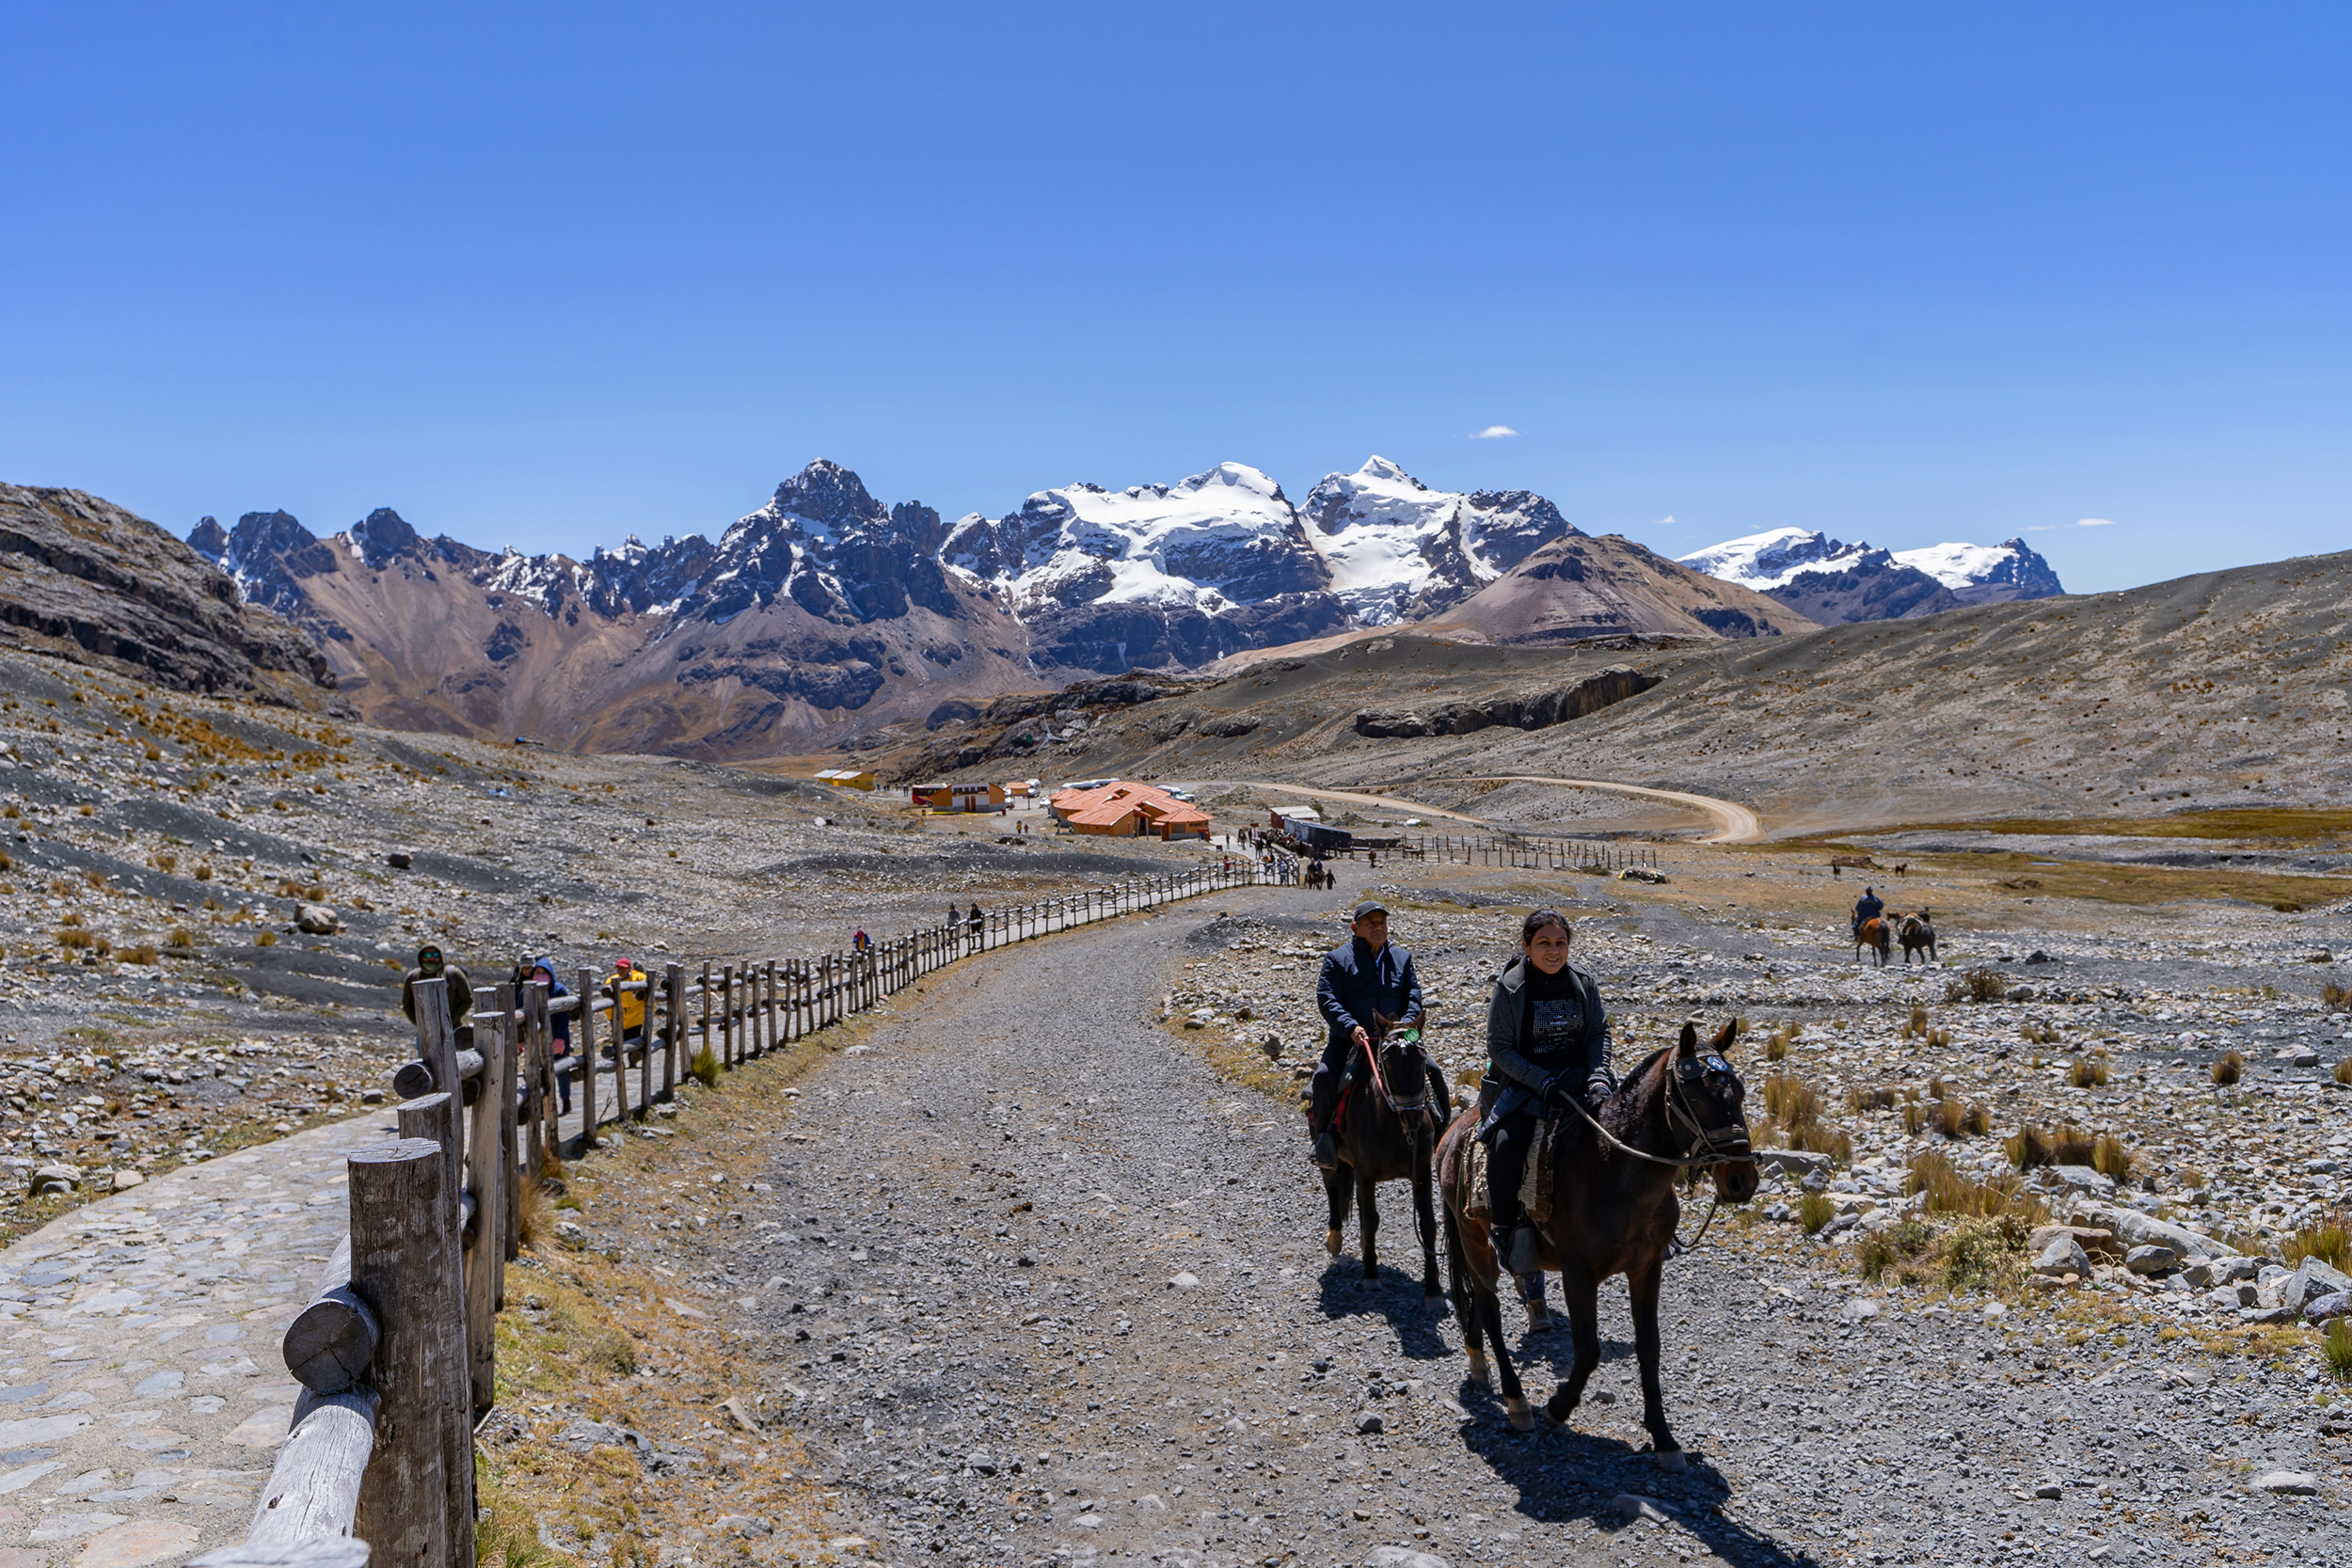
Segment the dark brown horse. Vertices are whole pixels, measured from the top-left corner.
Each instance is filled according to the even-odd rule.
[[[1417,1031],[1399,1030],[1395,1020],[1375,1013],[1369,1072],[1347,1089],[1339,1129],[1340,1165],[1324,1175],[1328,1203],[1327,1252],[1337,1256],[1352,1196],[1357,1210],[1364,1281],[1377,1278],[1375,1188],[1382,1182],[1410,1180],[1423,1257],[1423,1294],[1430,1300],[1439,1296],[1436,1222],[1431,1178],[1436,1135],[1453,1115],[1443,1073],[1422,1052]]]
[[[1938,961],[1936,948],[1936,934],[1932,926],[1931,911],[1924,906],[1916,914],[1901,917],[1899,933],[1905,967],[1909,965],[1915,952],[1924,952],[1928,960]]]
[[[1875,949],[1879,966],[1883,967],[1891,957],[1893,929],[1890,919],[1883,916],[1865,920],[1855,930],[1854,939],[1859,963],[1865,949]]]
[[[1684,1462],[1664,1416],[1660,1377],[1659,1303],[1663,1263],[1680,1220],[1675,1180],[1685,1168],[1711,1167],[1718,1200],[1740,1203],[1753,1196],[1758,1181],[1742,1112],[1743,1086],[1724,1055],[1739,1031],[1736,1018],[1702,1048],[1693,1025],[1685,1023],[1677,1046],[1658,1052],[1640,1065],[1598,1111],[1601,1136],[1573,1110],[1564,1111],[1553,1164],[1554,1195],[1549,1223],[1538,1227],[1542,1263],[1562,1274],[1575,1352],[1572,1370],[1544,1409],[1554,1424],[1566,1422],[1599,1360],[1597,1286],[1617,1273],[1627,1275],[1647,1426],[1660,1466],[1679,1469]],[[1474,1104],[1454,1120],[1441,1142],[1438,1164],[1444,1192],[1452,1294],[1474,1381],[1491,1386],[1484,1342],[1491,1339],[1511,1421],[1523,1431],[1535,1424],[1502,1335],[1498,1291],[1501,1274],[1487,1223],[1466,1215],[1457,1154],[1477,1125]]]

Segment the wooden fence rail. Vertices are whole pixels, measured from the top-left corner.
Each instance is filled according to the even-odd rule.
[[[597,1147],[599,1072],[609,1078],[616,1119],[642,1118],[691,1070],[726,1071],[869,1008],[943,966],[979,952],[1239,886],[1292,881],[1296,867],[1235,855],[1183,872],[1117,881],[961,917],[880,942],[806,958],[699,963],[691,980],[681,961],[639,979],[577,970],[573,994],[555,999],[545,983],[498,986],[464,1021],[452,1019],[445,979],[416,981],[417,1057],[395,1072],[398,1139],[353,1149],[347,1158],[350,1227],[284,1338],[283,1359],[305,1389],[244,1543],[195,1560],[200,1568],[471,1568],[475,1560],[474,1431],[496,1399],[494,1317],[503,1307],[504,1264],[518,1255],[522,1191],[558,1148],[556,1070],[577,1065],[582,1120],[577,1153]],[[571,1019],[571,1053],[560,1062],[553,1051],[555,1020]]]

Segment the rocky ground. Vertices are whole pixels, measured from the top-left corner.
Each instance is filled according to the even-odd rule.
[[[930,833],[896,800],[665,758],[596,758],[366,729],[281,708],[161,691],[106,673],[0,651],[0,1164],[20,1185],[102,1190],[348,1112],[382,1090],[411,1038],[396,1009],[398,980],[422,940],[436,940],[483,985],[501,980],[524,954],[604,973],[617,957],[699,962],[838,950],[858,928],[882,938],[939,918],[952,897],[997,902],[1181,864],[1191,850],[980,831]],[[39,1222],[70,1194],[26,1204],[12,1224]]]
[[[1603,1317],[1607,1362],[1570,1433],[1516,1434],[1488,1393],[1466,1383],[1453,1325],[1406,1275],[1359,1288],[1355,1259],[1323,1255],[1321,1201],[1289,1106],[1218,1077],[1165,1016],[1189,965],[1210,960],[1298,975],[1336,912],[1316,895],[1263,890],[1231,895],[1223,920],[1196,906],[968,962],[865,1026],[854,1049],[811,1078],[766,1147],[717,1166],[660,1217],[589,1206],[587,1239],[675,1267],[762,1359],[743,1371],[818,1465],[833,1517],[889,1561],[1365,1562],[1581,1560],[1985,1561],[2059,1553],[2107,1560],[2323,1560],[2343,1553],[2341,1428],[2306,1331],[2194,1323],[2131,1289],[2026,1285],[2021,1259],[1980,1288],[1860,1279],[1851,1240],[1805,1241],[1792,1225],[1726,1223],[1668,1274],[1666,1332],[1669,1408],[1698,1462],[1680,1479],[1656,1472],[1644,1454],[1621,1294]],[[1463,990],[1502,914],[1413,912],[1440,987]],[[1387,1255],[1411,1260],[1409,1207],[1392,1189]],[[1549,1336],[1519,1342],[1539,1381],[1566,1347]]]

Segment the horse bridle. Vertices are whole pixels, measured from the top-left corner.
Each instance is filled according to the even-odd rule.
[[[1683,1170],[1753,1159],[1752,1142],[1744,1122],[1736,1120],[1724,1127],[1710,1129],[1699,1120],[1690,1101],[1689,1082],[1718,1074],[1732,1076],[1732,1069],[1721,1055],[1711,1053],[1703,1058],[1678,1060],[1669,1066],[1665,1109],[1670,1130],[1685,1147],[1678,1157],[1659,1156],[1627,1144],[1604,1127],[1575,1095],[1565,1096],[1565,1102],[1613,1148],[1645,1163]]]
[[[1381,1040],[1373,1042],[1366,1053],[1375,1088],[1391,1112],[1401,1117],[1410,1113],[1427,1111],[1430,1107],[1430,1094],[1426,1086],[1428,1073],[1436,1066],[1423,1054],[1424,1089],[1420,1096],[1401,1100],[1388,1088],[1380,1068],[1380,1059],[1387,1038],[1384,1034]],[[1418,1039],[1398,1048],[1418,1050]]]

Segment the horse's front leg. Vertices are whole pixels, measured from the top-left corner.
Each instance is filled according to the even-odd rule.
[[[1659,1318],[1659,1307],[1662,1272],[1662,1255],[1628,1279],[1645,1407],[1644,1421],[1653,1439],[1655,1463],[1661,1468],[1678,1471],[1687,1465],[1679,1447],[1671,1433],[1664,1414],[1660,1368],[1661,1343]]]
[[[1336,1256],[1342,1246],[1343,1231],[1353,1190],[1353,1172],[1343,1164],[1334,1169],[1323,1173],[1327,1201],[1327,1223],[1326,1242],[1327,1255]]]
[[[1438,1224],[1435,1214],[1431,1161],[1424,1149],[1416,1160],[1413,1180],[1413,1192],[1418,1227],[1422,1245],[1424,1268],[1423,1281],[1424,1302],[1433,1302],[1440,1298],[1437,1247]]]
[[[1357,1180],[1356,1200],[1364,1281],[1368,1282],[1377,1277],[1376,1243],[1378,1217],[1376,1207],[1376,1183],[1359,1173]]]
[[[1564,1256],[1563,1292],[1571,1326],[1573,1356],[1569,1376],[1559,1386],[1546,1409],[1547,1418],[1565,1425],[1580,1403],[1588,1380],[1601,1360],[1597,1326],[1597,1283],[1589,1270],[1571,1264]]]

